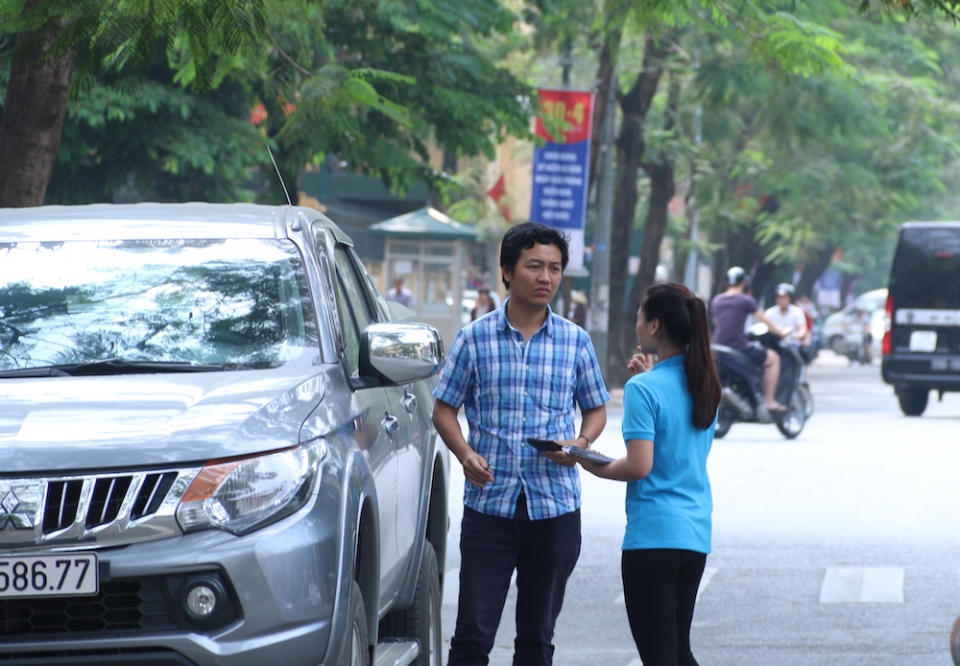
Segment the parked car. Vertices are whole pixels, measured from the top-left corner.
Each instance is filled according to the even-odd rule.
[[[909,416],[920,416],[925,411],[931,389],[941,396],[948,391],[960,391],[960,222],[910,222],[902,226],[892,265],[886,309],[887,330],[882,343],[882,376],[885,382],[893,386],[903,412]]]
[[[821,344],[839,354],[844,354],[847,346],[846,339],[851,327],[857,318],[857,311],[864,308],[871,316],[870,328],[873,339],[873,357],[880,357],[880,346],[884,330],[884,324],[882,316],[873,317],[874,312],[882,312],[887,295],[887,289],[883,288],[866,292],[857,297],[851,305],[824,318],[820,331]]]
[[[440,335],[429,325],[397,321],[357,258],[348,237],[330,220],[310,209],[233,204],[137,204],[0,210],[0,616],[3,625],[0,658],[5,664],[124,664],[237,666],[343,664],[439,664],[441,584],[447,532],[448,456],[431,421],[431,389],[444,358]]]

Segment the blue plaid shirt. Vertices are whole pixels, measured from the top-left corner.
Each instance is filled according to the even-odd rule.
[[[550,311],[542,327],[528,341],[506,320],[506,300],[500,308],[462,328],[455,339],[434,396],[456,408],[464,406],[469,428],[468,444],[486,459],[495,480],[481,488],[466,482],[463,504],[481,513],[512,519],[521,489],[525,491],[531,520],[552,518],[580,508],[580,481],[577,467],[564,467],[553,462],[526,442],[529,437],[556,440],[575,438],[575,404],[586,410],[600,407],[609,401],[591,340],[584,330]]]

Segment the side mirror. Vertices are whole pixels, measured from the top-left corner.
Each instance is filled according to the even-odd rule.
[[[375,323],[366,327],[361,337],[359,367],[361,377],[381,380],[386,385],[402,385],[434,376],[441,370],[445,359],[442,339],[437,329],[431,325],[420,323],[393,322],[389,323]]]

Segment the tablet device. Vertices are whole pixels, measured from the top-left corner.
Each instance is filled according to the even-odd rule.
[[[562,447],[555,442],[556,441],[534,438],[528,438],[527,441],[530,445],[543,452],[552,452],[563,451]]]
[[[573,446],[565,446],[562,450],[572,457],[592,461],[601,464],[607,464],[614,461],[615,459],[607,456],[591,449],[585,449]]]

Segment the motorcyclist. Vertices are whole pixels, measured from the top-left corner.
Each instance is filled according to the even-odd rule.
[[[807,325],[807,318],[802,309],[792,303],[795,292],[794,287],[787,283],[780,283],[775,290],[776,305],[767,309],[765,313],[781,330],[789,330],[789,339],[795,340],[806,347],[811,341],[811,334]]]
[[[752,315],[759,321],[767,325],[771,333],[783,338],[791,331],[781,329],[758,305],[755,299],[745,292],[747,287],[747,275],[744,269],[738,266],[730,268],[727,272],[728,289],[713,298],[711,302],[711,316],[714,324],[713,341],[740,351],[762,370],[763,378],[763,397],[766,408],[772,412],[784,412],[787,408],[775,400],[775,394],[780,375],[780,356],[776,352],[757,343],[752,343],[746,338],[745,325],[748,316]]]

